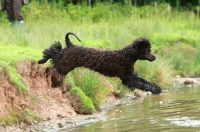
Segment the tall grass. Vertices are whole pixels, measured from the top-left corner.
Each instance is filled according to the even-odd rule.
[[[85,94],[81,89],[82,88],[77,87],[73,87],[70,91],[73,97],[71,101],[71,103],[75,109],[76,111],[77,112],[81,114],[91,114],[93,113],[95,108],[94,109],[94,105],[91,99],[92,98],[90,98],[86,95]]]
[[[99,74],[94,72],[87,69],[79,68],[80,69],[76,69],[67,77],[71,76],[71,81],[69,78],[68,83],[71,84],[73,86],[75,86],[80,87],[85,94],[92,99],[93,102],[96,108],[100,108],[100,106],[103,102],[106,97],[110,92],[110,91],[107,84],[106,86],[107,81],[108,82],[105,77],[104,77]]]
[[[135,70],[139,75],[140,77],[145,78],[151,82],[155,83],[161,87],[161,88],[166,89],[170,89],[168,88],[172,87],[173,81],[172,75],[173,77],[175,73],[173,66],[170,61],[171,60],[166,60],[162,58],[159,57],[161,56],[157,56],[157,60],[156,58],[155,62],[149,62],[145,61],[137,63],[136,62]]]
[[[193,69],[194,74],[198,75],[199,76],[200,76],[200,72],[198,71],[200,71],[200,67],[198,66],[200,63],[200,50],[198,50],[196,52],[195,50],[194,64],[193,65],[194,69],[193,67],[194,71]],[[199,44],[198,47],[197,45],[198,49],[200,49],[200,48]]]

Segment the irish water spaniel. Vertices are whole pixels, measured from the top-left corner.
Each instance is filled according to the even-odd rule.
[[[65,37],[66,44],[66,48],[62,49],[60,42],[56,42],[49,48],[43,51],[43,59],[37,62],[40,64],[45,63],[49,59],[51,59],[53,65],[61,75],[66,75],[75,68],[80,67],[85,67],[100,73],[106,76],[113,77],[119,77],[122,81],[123,84],[131,89],[137,88],[146,91],[150,91],[154,94],[158,94],[161,93],[161,88],[158,86],[144,79],[139,77],[134,71],[134,65],[137,60],[144,60],[153,61],[157,58],[151,53],[151,45],[148,39],[144,38],[140,38],[136,39],[133,43],[119,50],[102,50],[84,47],[73,44],[68,37],[70,34],[73,35],[80,41],[74,33],[68,32]]]

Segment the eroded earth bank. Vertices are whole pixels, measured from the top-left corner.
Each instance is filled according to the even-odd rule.
[[[80,115],[76,113],[70,102],[73,98],[68,91],[67,85],[60,85],[63,78],[55,71],[50,67],[46,67],[42,65],[38,65],[38,64],[32,61],[25,61],[17,64],[16,68],[19,75],[24,78],[25,85],[29,91],[29,93],[23,93],[19,92],[18,88],[10,81],[8,74],[4,69],[0,69],[0,94],[1,98],[0,109],[0,114],[1,124],[0,128],[1,132],[20,131],[30,131],[34,129],[42,130],[46,126],[52,127],[52,130],[63,127],[63,121],[71,123],[71,124],[77,120],[81,121],[87,118],[91,118],[96,115]],[[107,103],[114,102],[116,99],[113,92],[106,98]],[[115,91],[113,86],[109,83],[110,90]]]

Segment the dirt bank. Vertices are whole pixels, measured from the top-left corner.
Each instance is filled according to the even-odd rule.
[[[26,86],[30,92],[29,94],[20,94],[18,90],[17,86],[15,86],[9,81],[9,77],[6,71],[2,69],[0,71],[0,96],[1,94],[0,102],[1,100],[0,107],[0,119],[2,123],[0,127],[1,132],[21,131],[42,130],[47,126],[48,129],[53,128],[55,130],[67,125],[67,123],[63,124],[62,122],[71,122],[71,123],[75,122],[74,117],[80,120],[84,120],[89,118],[93,119],[97,115],[78,115],[73,108],[70,103],[70,94],[67,90],[67,85],[60,87],[60,83],[63,78],[58,74],[52,68],[48,68],[38,64],[32,61],[25,61],[17,64],[16,68],[19,75],[23,77],[25,81],[24,81]],[[114,102],[116,99],[113,92],[106,99],[107,103]],[[111,92],[115,91],[114,87],[108,82]],[[12,124],[16,124],[15,125],[8,126],[4,124]]]

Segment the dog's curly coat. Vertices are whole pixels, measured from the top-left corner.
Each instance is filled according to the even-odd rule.
[[[78,37],[74,33],[68,32],[65,37],[66,43],[66,48],[62,49],[60,42],[56,42],[48,49],[44,50],[43,55],[43,59],[37,62],[40,64],[45,63],[48,59],[52,59],[52,63],[57,70],[60,74],[65,75],[72,70],[77,67],[85,67],[100,73],[107,76],[114,77],[119,77],[122,81],[123,84],[131,89],[137,88],[146,91],[150,91],[154,94],[158,94],[161,93],[161,88],[155,84],[151,83],[146,80],[139,77],[134,72],[134,65],[137,60],[144,60],[153,61],[157,58],[150,53],[151,45],[148,39],[144,38],[138,38],[131,44],[122,49],[118,50],[102,50],[90,48],[74,45],[70,40],[68,36],[71,34],[73,35],[80,41]]]

